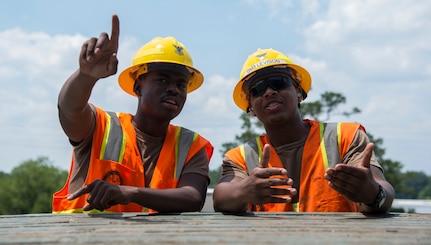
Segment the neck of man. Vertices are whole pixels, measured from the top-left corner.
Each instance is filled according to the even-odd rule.
[[[146,116],[141,113],[137,113],[132,119],[135,126],[142,132],[151,136],[158,137],[162,137],[166,135],[166,132],[168,128],[169,124],[170,121],[163,120],[149,116]]]
[[[302,120],[296,120],[295,122],[289,123],[284,123],[281,125],[274,125],[264,126],[269,140],[273,146],[279,146],[287,144],[296,142],[307,138],[309,132],[310,126]]]

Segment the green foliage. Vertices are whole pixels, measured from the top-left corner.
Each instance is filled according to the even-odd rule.
[[[375,138],[373,135],[368,132],[367,134],[370,140],[370,141],[374,143],[374,151],[376,159],[383,168],[385,177],[388,182],[392,184],[395,190],[396,195],[397,199],[399,195],[401,195],[403,187],[402,180],[403,176],[401,171],[404,166],[399,162],[384,158],[385,150],[383,147],[383,139],[379,138]]]
[[[217,183],[219,180],[221,176],[222,168],[221,166],[214,170],[211,170],[209,171],[210,183],[208,187],[210,188],[214,188]]]
[[[2,172],[0,172],[0,215],[4,214],[8,214],[8,213],[4,211],[7,210],[9,208],[8,205],[7,200],[10,200],[11,196],[10,188],[9,184],[10,180],[10,175]]]
[[[428,183],[419,193],[418,198],[420,199],[431,200],[431,177],[428,177]]]
[[[338,112],[337,109],[341,104],[345,104],[346,100],[345,96],[340,93],[330,92],[324,92],[321,96],[320,100],[312,102],[305,102],[301,103],[300,110],[303,117],[307,117],[316,120],[326,121],[330,119],[331,116],[339,114],[343,115],[347,117],[353,114],[356,114],[362,112],[356,107],[352,108],[350,112],[348,111]],[[326,118],[321,118],[323,114]]]
[[[235,141],[231,142],[227,142],[222,144],[222,148],[220,149],[220,153],[221,153],[223,157],[224,155],[228,150],[238,146],[246,142],[255,138],[260,135],[264,132],[263,128],[263,124],[255,117],[253,117],[244,112],[242,112],[240,116],[240,118],[243,122],[241,129],[243,129],[243,131],[240,135],[236,135],[235,137]]]
[[[383,139],[375,137],[368,132],[369,140],[375,144],[374,151],[377,160],[384,170],[385,177],[394,187],[396,194],[395,198],[412,198],[431,199],[431,179],[423,173],[413,172],[402,173],[403,166],[400,162],[385,158],[385,150],[383,146]],[[305,118],[310,118],[315,120],[324,121],[329,120],[332,115],[342,115],[347,117],[362,112],[356,106],[349,111],[339,111],[338,107],[346,102],[345,96],[339,93],[331,92],[324,92],[318,101],[305,102],[301,103],[300,108],[301,115]],[[240,117],[243,122],[241,129],[243,130],[241,134],[235,136],[235,141],[224,143],[220,151],[223,155],[226,151],[252,139],[259,135],[263,132],[263,125],[258,121],[256,117],[252,117],[243,112]],[[213,172],[214,180],[219,178],[220,169]],[[211,184],[215,184],[212,180]]]
[[[52,194],[63,186],[67,176],[67,171],[63,171],[51,166],[50,161],[45,157],[40,157],[35,160],[29,160],[25,161],[11,171],[13,172],[9,175],[0,175],[0,183],[2,187],[0,193],[0,201],[1,199],[0,210],[0,214],[15,214],[38,213],[47,213],[51,212],[51,208]]]
[[[402,192],[397,196],[395,197],[400,198],[411,199],[415,199],[419,198],[419,194],[423,191],[425,196],[427,186],[430,184],[430,179],[424,172],[412,171],[407,171],[407,172],[403,174],[402,181]]]

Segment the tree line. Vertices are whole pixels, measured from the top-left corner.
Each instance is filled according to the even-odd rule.
[[[46,213],[51,213],[52,194],[61,189],[66,181],[68,172],[55,167],[47,157],[39,157],[36,159],[31,159],[23,162],[16,167],[9,173],[0,172],[0,215],[11,214]],[[378,161],[385,171],[385,176],[390,183],[394,186],[396,193],[395,197],[398,199],[431,199],[431,176],[427,176],[423,171],[402,171],[403,166],[400,162],[385,157],[385,150],[383,146],[383,139],[374,136],[368,133],[370,139],[375,145],[375,154]],[[329,120],[330,116],[339,113],[347,117],[353,114],[361,112],[357,107],[349,111],[338,112],[337,107],[341,104],[345,103],[346,99],[342,94],[330,92],[326,92],[321,96],[320,100],[301,104],[301,114],[305,117],[317,120],[324,115],[325,120]],[[245,113],[241,113],[240,118],[243,122],[240,134],[236,135],[234,141],[224,143],[220,152],[222,155],[229,149],[249,140],[254,138],[263,132],[263,126],[255,117],[251,117]],[[214,187],[221,175],[221,167],[210,171],[210,188]]]
[[[402,171],[403,165],[399,162],[385,157],[385,151],[382,138],[376,137],[369,132],[367,132],[371,142],[375,144],[374,150],[377,160],[384,170],[386,179],[392,184],[396,192],[395,198],[400,199],[431,199],[431,176],[427,176],[423,171]],[[346,117],[362,112],[359,108],[355,107],[347,111],[339,111],[338,107],[346,102],[345,96],[339,93],[333,92],[324,92],[321,96],[319,100],[310,102],[303,102],[300,106],[300,110],[303,117],[323,121],[328,121],[333,115],[342,115]],[[243,112],[240,116],[242,123],[240,134],[236,135],[233,141],[224,143],[220,152],[223,155],[228,150],[252,139],[253,139],[264,132],[262,123],[258,121],[256,117],[252,117]],[[211,178],[210,188],[214,187],[220,177],[222,169],[220,168],[210,171],[210,180]]]

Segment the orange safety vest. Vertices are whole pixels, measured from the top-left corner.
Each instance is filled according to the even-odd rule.
[[[311,126],[309,134],[304,146],[300,176],[300,182],[299,203],[271,203],[260,205],[249,205],[249,210],[254,211],[282,212],[286,211],[305,212],[360,212],[356,204],[350,201],[330,187],[329,188],[328,182],[324,177],[325,172],[328,167],[333,167],[337,164],[342,162],[342,158],[347,152],[351,144],[356,133],[359,128],[365,130],[360,124],[352,123],[326,123],[310,120],[304,120]],[[262,155],[262,149],[265,144],[270,144],[266,134],[226,153],[229,158],[249,173],[256,167]],[[268,167],[284,168],[282,163],[273,147],[271,147],[271,152]]]
[[[92,142],[92,149],[87,177],[83,185],[87,185],[98,179],[121,185],[144,187],[145,184],[143,162],[136,141],[136,133],[132,121],[132,114],[107,112],[97,107],[97,122]],[[153,174],[149,188],[158,189],[176,188],[183,168],[193,156],[203,148],[205,148],[209,160],[212,157],[213,149],[211,143],[197,133],[181,127],[170,124]],[[52,209],[53,213],[79,213],[83,212],[82,208],[86,204],[87,194],[70,201],[66,199],[69,193],[69,182],[74,163],[73,155],[71,165],[67,180],[64,187],[53,195]],[[155,212],[139,205],[135,203],[131,203],[126,205],[116,205],[104,211],[113,212]]]

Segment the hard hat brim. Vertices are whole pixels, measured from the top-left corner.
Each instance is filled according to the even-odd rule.
[[[239,108],[245,112],[247,112],[247,109],[249,105],[245,92],[243,90],[243,86],[244,82],[251,78],[256,72],[257,70],[249,74],[240,80],[236,85],[233,92],[233,98],[234,102]],[[293,69],[297,72],[301,79],[300,80],[300,85],[304,92],[308,94],[309,91],[311,87],[311,77],[308,71],[302,67],[294,64],[286,64],[286,67],[289,67]],[[273,65],[269,65],[259,69],[259,70],[271,67]]]
[[[118,78],[118,82],[121,88],[127,93],[133,96],[137,96],[134,91],[134,84],[136,78],[133,77],[133,73],[139,68],[143,66],[147,66],[147,64],[154,63],[165,63],[178,64],[184,66],[188,69],[190,73],[190,77],[187,89],[187,94],[199,88],[203,83],[204,79],[203,75],[200,71],[193,67],[187,66],[183,64],[171,62],[166,62],[160,61],[162,62],[152,62],[144,64],[138,64],[125,69],[120,74]],[[147,69],[146,72],[139,74],[141,75],[152,71]],[[171,70],[174,71],[176,70]]]

